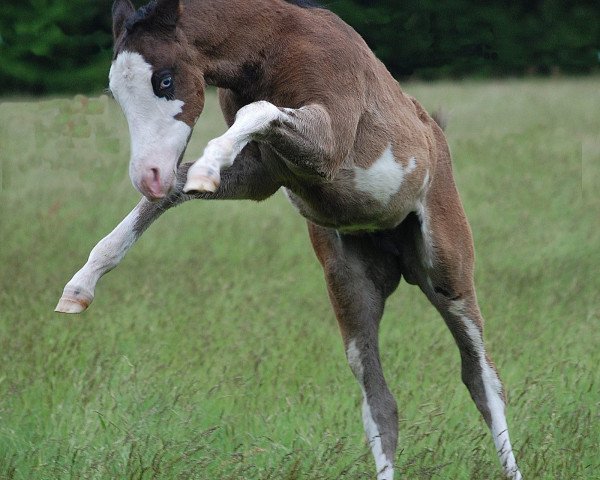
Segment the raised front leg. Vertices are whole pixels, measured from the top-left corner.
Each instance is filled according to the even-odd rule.
[[[398,431],[398,420],[396,403],[386,384],[379,356],[378,331],[386,297],[396,288],[400,279],[400,272],[397,261],[391,255],[380,251],[370,236],[340,236],[336,231],[309,224],[309,230],[313,247],[324,269],[329,294],[342,334],[350,367],[360,385],[363,396],[362,415],[366,436],[375,461],[378,480],[392,480]]]
[[[64,288],[62,296],[55,309],[56,312],[73,314],[82,312],[88,308],[94,298],[96,284],[102,276],[110,271],[120,263],[128,251],[147,228],[164,212],[188,199],[181,195],[181,183],[178,182],[179,187],[164,200],[157,202],[150,202],[146,198],[142,198],[135,208],[118,224],[116,228],[99,242],[92,250],[86,263],[73,277]],[[182,172],[186,171],[188,166],[183,167]]]
[[[116,228],[93,248],[86,263],[65,286],[62,296],[55,310],[61,313],[81,313],[89,306],[93,299],[96,285],[100,278],[119,264],[127,252],[147,228],[165,211],[191,199],[245,199],[262,200],[276,192],[279,185],[261,163],[256,145],[250,144],[239,156],[239,160],[236,165],[223,171],[223,184],[216,194],[203,193],[191,195],[183,194],[183,187],[191,164],[183,164],[178,171],[176,187],[167,198],[158,202],[151,202],[143,198],[138,204]]]
[[[143,197],[138,204],[119,224],[112,232],[101,240],[92,250],[86,263],[73,277],[64,288],[62,296],[54,311],[62,313],[80,313],[87,309],[93,300],[96,284],[101,277],[119,264],[128,250],[136,241],[144,230],[165,210],[150,202]]]
[[[336,152],[334,147],[332,126],[327,111],[320,105],[310,105],[297,109],[279,108],[267,101],[259,101],[243,107],[237,112],[234,123],[225,134],[209,142],[202,156],[191,168],[184,188],[184,192],[216,192],[221,182],[221,170],[232,165],[238,154],[249,142],[254,141],[267,144],[272,148],[285,160],[299,168],[303,174],[311,176],[333,177],[336,162]]]

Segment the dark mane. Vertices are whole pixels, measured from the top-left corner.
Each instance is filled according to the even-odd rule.
[[[155,11],[157,6],[157,1],[153,0],[147,4],[141,7],[137,10],[133,16],[126,21],[125,26],[128,32],[130,32],[138,25],[144,22],[153,15]]]
[[[318,1],[310,0],[285,0],[286,2],[291,4],[296,5],[302,8],[325,8],[317,2]]]

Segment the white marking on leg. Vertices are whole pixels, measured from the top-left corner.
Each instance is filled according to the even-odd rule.
[[[449,311],[460,319],[473,346],[478,355],[487,403],[491,418],[491,431],[496,449],[501,463],[506,474],[511,480],[521,480],[522,476],[519,470],[513,453],[508,431],[508,427],[505,415],[505,406],[501,396],[502,386],[496,373],[488,363],[485,354],[485,349],[481,331],[475,322],[465,315],[465,300],[452,301]]]
[[[180,100],[169,100],[155,95],[152,84],[153,67],[137,52],[122,51],[112,63],[109,75],[109,85],[112,93],[124,112],[129,128],[131,143],[130,176],[135,186],[140,190],[140,184],[148,169],[157,167],[165,178],[165,183],[174,181],[178,160],[185,148],[192,128],[184,122],[175,118],[182,110],[185,103]]]
[[[274,105],[266,101],[258,101],[245,106],[238,111],[233,125],[221,136],[210,141],[206,148],[203,156],[208,161],[213,157],[218,160],[217,165],[221,167],[227,167],[231,165],[235,158],[252,139],[253,135],[261,132],[270,126],[271,123],[281,117],[286,115]]]
[[[362,416],[365,433],[375,461],[377,472],[377,480],[393,480],[393,464],[384,453],[379,429],[375,421],[374,421],[364,385],[364,368],[360,356],[360,351],[357,346],[355,339],[349,342],[346,354],[350,366],[360,385],[363,395]]]
[[[408,164],[405,169],[394,157],[391,144],[390,144],[379,158],[367,169],[358,167],[354,168],[354,176],[355,187],[359,190],[369,194],[385,205],[389,203],[391,199],[400,189],[406,176],[416,169],[416,160],[414,156],[409,159]]]
[[[377,425],[372,416],[370,407],[365,394],[363,394],[363,405],[362,409],[364,429],[375,461],[377,473],[377,480],[393,480],[393,465],[387,458],[383,451],[381,437]]]
[[[233,125],[221,136],[210,141],[207,145],[201,158],[194,163],[188,172],[188,180],[183,191],[197,190],[201,191],[205,184],[204,179],[213,180],[215,190],[220,181],[220,173],[221,169],[231,166],[237,156],[253,138],[253,136],[265,130],[274,120],[287,115],[270,102],[260,101],[249,104],[238,111]]]
[[[364,373],[362,362],[360,358],[360,352],[356,344],[356,340],[351,340],[348,345],[346,353],[348,362],[352,371],[358,380],[361,387],[364,391],[363,383]]]
[[[135,225],[138,220],[141,207],[148,202],[144,199],[121,221],[113,231],[101,240],[92,250],[86,263],[73,277],[66,285],[56,310],[65,313],[79,313],[87,308],[93,299],[96,285],[100,278],[119,264],[127,252],[138,238],[135,232]]]

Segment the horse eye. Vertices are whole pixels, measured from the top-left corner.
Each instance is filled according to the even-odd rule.
[[[172,77],[170,76],[163,78],[160,83],[160,89],[162,90],[167,89],[171,87],[173,82],[172,81]]]
[[[174,94],[175,84],[172,71],[168,69],[163,69],[163,70],[156,72],[152,75],[151,82],[154,93],[157,97],[162,98],[166,98],[167,100],[171,100],[174,98]]]

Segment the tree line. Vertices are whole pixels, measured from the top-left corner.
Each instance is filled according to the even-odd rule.
[[[600,71],[600,3],[596,0],[491,0],[484,2],[473,0],[326,0],[320,3],[338,14],[358,31],[397,78],[418,78],[423,79],[565,74],[586,74]],[[40,94],[77,91],[96,92],[105,87],[112,50],[111,22],[110,15],[112,0],[7,0],[0,15],[0,94],[16,92]]]

